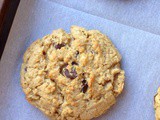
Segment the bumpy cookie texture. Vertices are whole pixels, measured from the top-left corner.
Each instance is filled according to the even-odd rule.
[[[159,87],[157,94],[155,96],[154,100],[155,114],[156,120],[160,120],[160,89]]]
[[[67,34],[63,29],[54,30],[52,34],[48,35],[43,38],[36,41],[28,48],[24,55],[24,61],[22,65],[21,74],[21,84],[27,100],[42,111],[52,119],[55,120],[89,120],[102,114],[113,105],[116,101],[116,97],[122,92],[124,84],[124,71],[120,67],[121,57],[117,50],[111,42],[107,37],[97,30],[87,30],[83,28],[76,26],[71,26],[71,34]]]

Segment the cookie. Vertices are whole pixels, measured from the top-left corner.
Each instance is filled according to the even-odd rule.
[[[160,120],[160,88],[159,88],[157,93],[154,98],[154,102],[155,114],[156,120]]]
[[[115,104],[117,96],[122,92],[124,85],[124,72],[120,66],[121,57],[117,50],[109,39],[98,30],[87,30],[84,28],[76,26],[71,26],[71,33],[67,34],[64,30],[60,29],[53,31],[53,33],[46,36],[32,43],[30,47],[25,51],[23,63],[21,69],[21,84],[27,100],[33,105],[39,109],[53,120],[89,120],[96,117],[100,116],[102,114],[114,104]]]

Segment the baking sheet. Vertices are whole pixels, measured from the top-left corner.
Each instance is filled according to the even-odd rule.
[[[22,0],[20,4],[8,39],[0,64],[0,119],[5,120],[47,120],[47,118],[37,109],[32,106],[27,102],[20,86],[20,75],[19,73],[23,55],[27,47],[35,40],[42,37],[47,34],[52,32],[52,30],[59,28],[63,28],[69,32],[70,26],[73,25],[77,25],[85,27],[89,29],[97,29],[109,36],[109,37],[118,49],[122,56],[122,67],[126,72],[125,88],[122,94],[118,98],[117,102],[107,113],[96,119],[97,120],[154,120],[153,97],[157,90],[158,86],[160,86],[160,75],[159,77],[160,69],[160,54],[159,50],[160,46],[160,36],[124,25],[96,16],[61,5],[56,3],[52,1],[44,0]]]

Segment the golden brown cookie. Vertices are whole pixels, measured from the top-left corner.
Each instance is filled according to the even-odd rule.
[[[24,59],[21,70],[21,84],[27,100],[42,111],[52,119],[55,120],[89,120],[93,118],[97,117],[104,113],[108,109],[116,102],[116,97],[122,92],[124,85],[124,71],[120,67],[121,57],[117,50],[111,42],[107,37],[97,30],[87,30],[83,28],[76,26],[71,26],[71,34],[67,34],[63,29],[54,30],[52,34],[48,35],[43,38],[36,41],[28,48],[24,55]]]
[[[160,88],[159,88],[157,93],[154,98],[154,102],[155,114],[156,120],[160,120]]]

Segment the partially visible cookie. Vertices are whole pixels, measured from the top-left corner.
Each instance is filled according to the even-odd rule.
[[[48,35],[43,38],[36,41],[28,48],[24,55],[24,58],[21,70],[21,84],[27,100],[42,111],[52,119],[55,120],[89,120],[96,117],[100,116],[102,114],[114,104],[115,104],[117,96],[122,92],[124,85],[124,72],[120,66],[121,57],[119,53],[107,36],[103,35],[100,31],[96,30],[87,30],[84,28],[76,26],[71,26],[71,34],[67,34],[63,29],[54,30],[52,34]]]
[[[154,102],[155,114],[156,120],[160,120],[160,88],[159,88],[157,93],[154,98]]]

